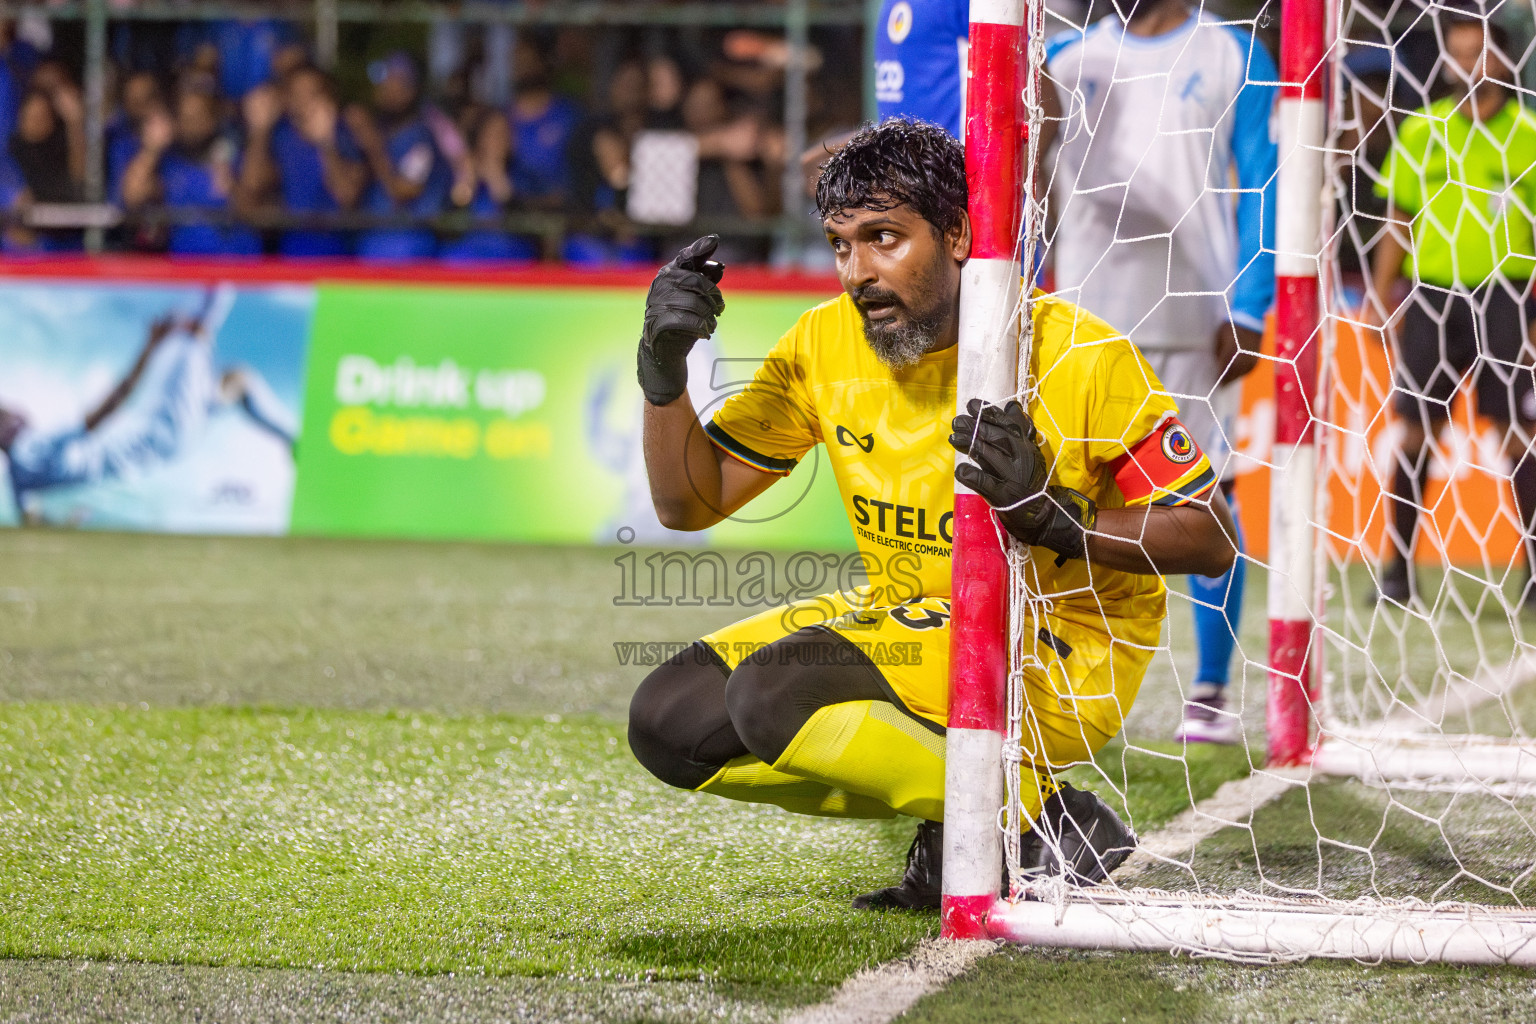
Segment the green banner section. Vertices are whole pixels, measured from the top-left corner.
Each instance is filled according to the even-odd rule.
[[[674,543],[650,510],[640,439],[642,400],[635,378],[635,350],[644,304],[644,291],[625,289],[504,290],[321,285],[313,319],[291,527],[296,534],[486,539],[550,543]],[[852,549],[852,538],[837,490],[820,448],[814,450],[791,475],[704,538],[716,546]],[[827,296],[730,293],[717,337],[702,345],[691,365],[696,398],[707,412],[744,383],[763,356],[802,312]]]

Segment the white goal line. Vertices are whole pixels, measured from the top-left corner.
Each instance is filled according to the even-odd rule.
[[[988,941],[927,939],[920,942],[909,956],[866,969],[844,982],[828,1000],[796,1011],[785,1018],[781,1024],[888,1024],[911,1008],[920,998],[939,989],[971,967],[975,962],[998,949],[997,944]]]

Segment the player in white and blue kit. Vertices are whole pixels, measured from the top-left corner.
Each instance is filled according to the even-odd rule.
[[[876,97],[880,121],[897,115],[937,123],[963,142],[964,75],[968,56],[969,10],[968,0],[884,0],[875,43]]]
[[[1059,144],[1052,184],[1052,208],[1058,227],[1050,245],[1057,292],[1128,333],[1180,405],[1181,419],[1210,458],[1231,503],[1231,436],[1239,399],[1238,378],[1253,368],[1274,291],[1274,183],[1278,156],[1272,126],[1279,77],[1271,57],[1248,31],[1189,8],[1184,0],[1118,0],[1119,13],[1048,41],[1047,58],[1061,119],[1048,125]],[[1224,701],[1243,597],[1244,559],[1238,558],[1226,577],[1190,577],[1199,655],[1196,676],[1176,739],[1235,743],[1241,726]]]
[[[1190,9],[1184,0],[1116,0],[1116,12],[1083,31],[1064,32],[1048,42],[1049,79],[1041,151],[1060,139],[1053,189],[1055,290],[1129,334],[1179,403],[1182,419],[1219,473],[1228,502],[1234,504],[1231,435],[1240,397],[1237,379],[1256,366],[1265,315],[1273,301],[1274,182],[1277,160],[1272,121],[1279,77],[1272,59],[1247,31]],[[913,116],[937,123],[961,138],[969,6],[966,0],[884,0],[876,40],[876,93],[880,117]],[[1241,725],[1227,710],[1225,697],[1242,606],[1246,562],[1240,557],[1223,578],[1191,577],[1198,655],[1195,678],[1176,739],[1235,744]]]

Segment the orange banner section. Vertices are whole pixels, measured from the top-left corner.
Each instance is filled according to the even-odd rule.
[[[1333,323],[1336,351],[1329,357],[1328,406],[1318,412],[1318,443],[1324,445],[1322,479],[1327,479],[1327,519],[1331,558],[1376,561],[1384,555],[1384,529],[1392,504],[1382,493],[1391,483],[1401,426],[1391,405],[1392,379],[1388,354],[1378,335],[1342,322]],[[1485,566],[1500,576],[1518,552],[1520,534],[1509,484],[1510,465],[1502,453],[1503,439],[1490,421],[1476,415],[1467,380],[1453,405],[1451,419],[1432,448],[1430,482],[1423,506],[1431,513],[1420,516],[1417,562]],[[1241,413],[1235,432],[1238,502],[1251,556],[1267,558],[1274,413],[1273,363],[1263,363],[1245,379]],[[1266,338],[1265,352],[1273,353],[1272,336]]]

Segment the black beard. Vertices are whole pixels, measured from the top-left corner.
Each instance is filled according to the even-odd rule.
[[[935,344],[942,329],[944,318],[941,306],[915,313],[896,297],[894,293],[880,289],[867,289],[852,295],[861,320],[866,341],[879,359],[890,369],[899,371],[916,364]],[[872,322],[865,308],[864,302],[891,303],[892,315],[879,323]]]
[[[919,318],[907,313],[902,317],[876,324],[872,323],[861,306],[860,313],[866,341],[879,359],[890,369],[899,371],[916,364],[932,347],[937,337],[939,325],[928,318]]]

